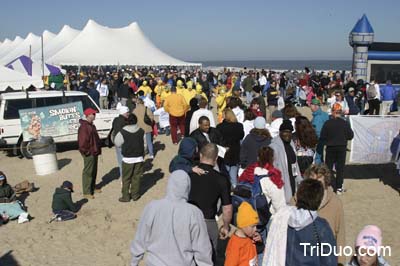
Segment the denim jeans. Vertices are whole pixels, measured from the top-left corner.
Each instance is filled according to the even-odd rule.
[[[122,174],[122,154],[121,147],[119,147],[115,146],[115,148],[117,160],[118,165],[119,169],[119,175],[121,178]]]
[[[230,165],[225,165],[226,169],[228,172],[230,177],[231,185],[232,187],[236,187],[237,183],[238,171],[238,165],[228,166]]]
[[[247,91],[245,92],[246,94],[246,102],[249,106],[253,98],[253,94],[252,91]]]
[[[146,138],[146,139],[148,150],[150,156],[154,156],[153,146],[152,137],[152,133],[150,132],[146,133],[145,132]]]

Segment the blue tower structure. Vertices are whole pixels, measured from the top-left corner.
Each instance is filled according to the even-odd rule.
[[[349,43],[353,48],[353,62],[352,69],[353,77],[357,80],[362,79],[363,81],[367,81],[368,59],[368,52],[369,46],[373,43],[374,39],[374,32],[372,27],[365,13],[358,21],[353,28],[349,35]]]

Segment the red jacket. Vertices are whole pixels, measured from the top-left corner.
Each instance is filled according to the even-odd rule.
[[[79,120],[80,124],[80,126],[78,130],[78,137],[79,151],[84,155],[92,155],[96,156],[101,154],[101,144],[100,139],[95,126],[87,121],[83,119]]]

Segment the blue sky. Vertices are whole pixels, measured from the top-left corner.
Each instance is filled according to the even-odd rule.
[[[0,18],[0,41],[9,38],[13,39],[17,35],[24,37],[30,32],[40,34],[47,29],[56,34],[65,23],[77,29],[82,29],[90,17],[100,24],[112,27],[121,27],[136,21],[148,37],[162,50],[176,57],[186,60],[235,60],[280,59],[326,59],[351,60],[352,49],[348,44],[348,34],[358,19],[366,13],[374,29],[376,41],[400,42],[400,1],[392,0],[370,1],[351,0],[319,1],[306,0],[298,1],[277,0],[229,1],[206,0],[196,1],[169,0],[165,1],[128,0],[100,1],[71,0],[67,1],[49,0],[37,1],[27,0],[1,1]]]

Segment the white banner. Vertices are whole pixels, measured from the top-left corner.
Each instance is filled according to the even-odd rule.
[[[400,127],[400,116],[350,116],[350,120],[351,126],[354,132],[354,137],[351,143],[350,163],[372,164],[387,163],[391,161],[390,145],[394,137],[399,133]]]

